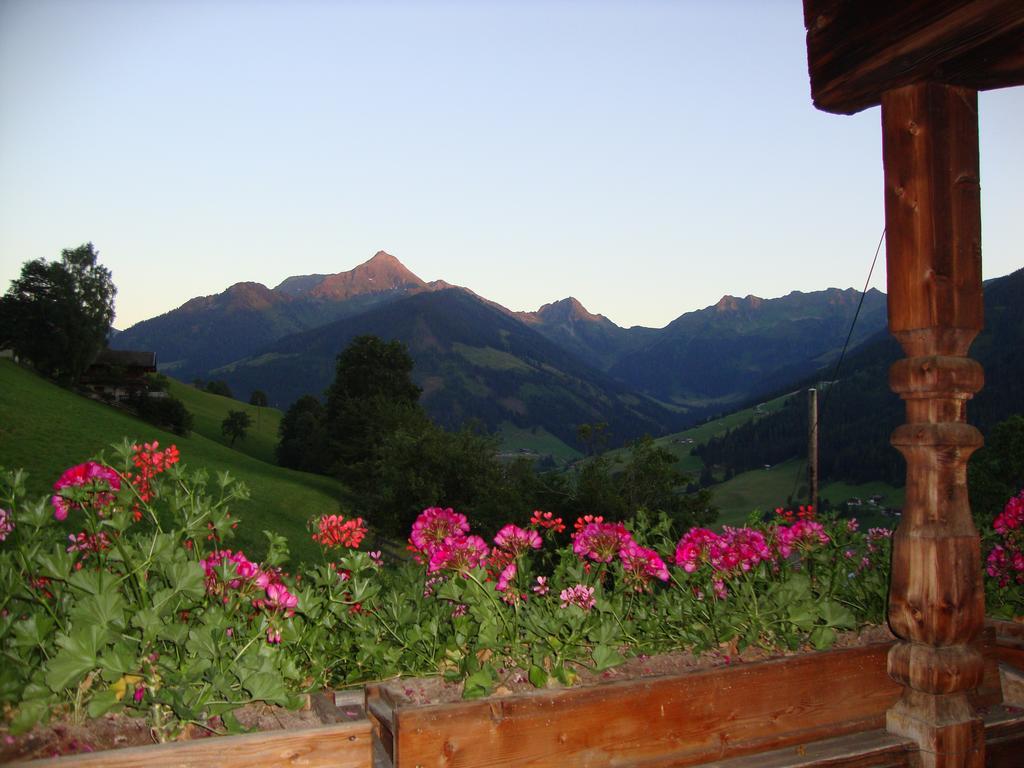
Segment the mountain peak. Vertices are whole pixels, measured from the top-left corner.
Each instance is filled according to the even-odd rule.
[[[579,300],[571,296],[564,299],[543,305],[535,314],[543,321],[554,321],[559,320],[563,321],[580,320],[600,322],[606,319],[602,316],[590,313]]]
[[[399,290],[416,290],[425,288],[426,283],[408,269],[394,256],[384,251],[378,251],[373,257],[349,271],[327,276],[322,281],[309,291],[309,295],[314,297],[335,300],[344,300],[357,295],[388,292]]]
[[[713,307],[717,312],[738,311],[742,309],[758,309],[763,303],[763,299],[753,295],[748,295],[742,299],[727,294],[722,297]]]

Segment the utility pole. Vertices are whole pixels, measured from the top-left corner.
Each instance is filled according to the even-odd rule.
[[[808,477],[810,502],[816,513],[818,510],[818,497],[819,485],[818,462],[818,403],[817,392],[816,388],[809,388],[808,393],[808,423],[809,427],[808,440]]]

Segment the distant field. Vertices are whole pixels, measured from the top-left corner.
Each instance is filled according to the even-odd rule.
[[[264,550],[263,529],[276,531],[288,539],[295,560],[318,560],[318,550],[309,538],[305,522],[311,517],[337,512],[343,487],[333,479],[280,468],[226,447],[196,431],[188,439],[164,432],[123,412],[66,391],[26,371],[7,360],[0,360],[0,464],[8,468],[21,467],[30,473],[29,486],[32,495],[45,495],[64,468],[88,459],[124,437],[147,441],[158,440],[162,446],[177,444],[184,463],[214,472],[226,470],[249,486],[253,499],[239,504],[235,512],[241,521],[234,543],[259,556]]]
[[[736,475],[733,479],[711,487],[713,500],[720,510],[718,524],[735,525],[744,522],[753,510],[768,511],[785,504],[787,498],[799,487],[806,491],[805,464],[801,459],[793,459],[766,470],[762,469],[749,471]],[[869,498],[877,493],[883,496],[882,506],[901,508],[904,500],[904,489],[896,488],[880,482],[856,485],[840,482],[826,483],[820,490],[820,497],[838,505],[852,497]],[[891,519],[884,518],[878,510],[865,506],[864,510],[856,515],[867,525],[892,525]]]
[[[513,452],[523,449],[535,452],[540,455],[551,455],[557,462],[566,463],[576,460],[582,456],[580,452],[540,427],[533,429],[517,427],[509,422],[503,422],[498,433],[504,451]]]
[[[171,395],[181,400],[194,417],[194,431],[209,439],[227,446],[230,441],[221,434],[221,425],[229,411],[243,411],[249,414],[252,424],[245,439],[236,441],[234,449],[268,463],[275,464],[275,449],[282,412],[274,408],[253,406],[241,401],[206,392],[172,378],[169,389]]]
[[[675,455],[679,460],[677,466],[681,471],[697,476],[705,466],[698,457],[691,455],[693,447],[742,424],[779,410],[790,395],[784,395],[764,403],[761,408],[747,408],[678,433],[675,433],[654,439],[656,444]],[[616,462],[623,462],[629,451],[628,447],[609,452],[609,456]]]

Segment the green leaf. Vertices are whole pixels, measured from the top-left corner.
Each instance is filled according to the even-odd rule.
[[[595,671],[602,671],[620,664],[624,662],[625,658],[610,646],[604,645],[597,645],[592,652],[592,656],[595,666]]]
[[[112,589],[96,594],[91,594],[80,600],[70,612],[70,617],[75,624],[94,624],[105,629],[111,627],[122,630],[125,626],[124,614],[125,604],[121,594]]]
[[[45,666],[45,681],[51,690],[58,693],[80,681],[87,673],[98,666],[97,653],[106,635],[105,628],[91,624],[75,629],[70,636],[62,634],[58,635],[57,642],[62,649],[56,656],[48,661]]]
[[[87,711],[90,718],[97,718],[109,712],[120,705],[119,701],[114,690],[110,689],[106,689],[94,695],[88,704]]]
[[[828,626],[849,629],[855,628],[857,624],[854,614],[845,606],[833,600],[824,600],[821,606],[821,616]]]
[[[212,627],[207,625],[193,629],[188,632],[188,640],[186,646],[189,652],[208,659],[213,659],[218,657],[218,644],[213,635]]]
[[[270,672],[259,672],[245,678],[242,682],[243,687],[247,690],[254,699],[283,704],[287,694],[282,677],[278,674]]]
[[[176,645],[181,645],[187,639],[189,629],[188,625],[182,622],[168,623],[162,626],[157,634],[159,639],[168,641]]]
[[[204,574],[203,568],[199,563],[190,561],[174,562],[168,570],[172,586],[179,593],[194,600],[202,598],[205,593]]]
[[[54,621],[45,615],[37,614],[30,614],[27,618],[14,624],[13,631],[12,645],[16,647],[35,647],[43,645],[47,642],[54,627]]]
[[[543,688],[547,686],[549,677],[546,671],[541,666],[533,665],[529,668],[528,677],[531,684],[538,688]]]
[[[464,699],[473,699],[482,697],[490,694],[493,688],[495,680],[494,672],[490,665],[484,665],[483,667],[466,678],[464,685],[463,696]]]
[[[77,590],[94,595],[100,595],[107,591],[111,586],[109,582],[109,578],[105,571],[100,570],[98,571],[84,569],[75,572],[68,579],[68,583]]]
[[[836,633],[832,628],[819,626],[812,631],[810,637],[811,642],[817,650],[823,650],[831,647],[836,642]]]
[[[98,658],[99,664],[102,670],[102,678],[112,684],[126,674],[135,671],[138,660],[136,652],[124,642],[121,642],[101,653]]]
[[[49,712],[50,705],[47,700],[32,700],[22,701],[18,708],[15,716],[11,722],[10,731],[11,735],[19,735],[29,730],[43,719]]]
[[[36,555],[35,561],[39,568],[39,575],[50,579],[67,580],[71,573],[74,562],[74,556],[63,547],[58,545],[49,553],[40,553]]]

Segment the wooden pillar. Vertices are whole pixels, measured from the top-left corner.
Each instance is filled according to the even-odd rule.
[[[983,443],[979,431],[965,423],[966,402],[983,384],[982,366],[965,356],[984,319],[981,271],[977,95],[974,90],[925,82],[885,92],[882,99],[889,326],[907,356],[890,368],[890,385],[906,402],[906,423],[895,430],[891,441],[907,461],[906,504],[894,541],[889,607],[889,624],[901,641],[889,652],[888,674],[906,687],[901,699],[887,714],[888,730],[918,741],[924,768],[984,765],[984,735],[981,721],[968,703],[967,692],[980,683],[983,667],[977,644],[983,626],[984,606],[979,537],[971,519],[966,482],[967,458]]]

